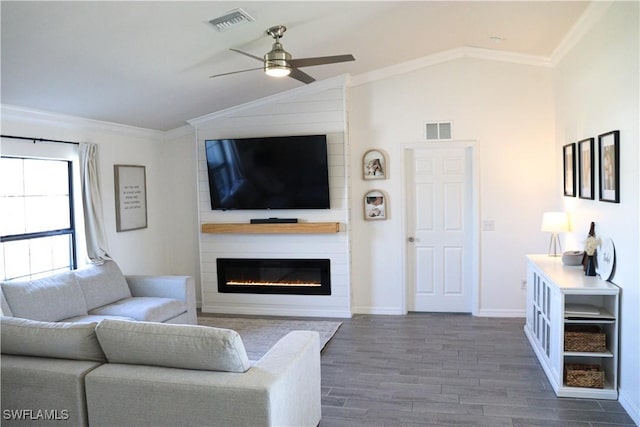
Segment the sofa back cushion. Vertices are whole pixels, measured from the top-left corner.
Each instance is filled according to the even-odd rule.
[[[45,322],[4,316],[0,318],[0,330],[1,350],[3,354],[44,357],[105,362],[106,358],[98,342],[95,331],[97,322],[85,323]]]
[[[106,261],[101,265],[90,265],[74,271],[85,298],[87,310],[91,310],[132,296],[125,278],[117,264],[113,261]]]
[[[99,342],[109,362],[114,363],[148,365],[188,369],[231,372],[246,372],[251,366],[242,341],[238,333],[232,330],[201,326],[143,322],[135,322],[105,319],[97,325],[96,331]]]
[[[83,294],[73,272],[69,271],[44,278],[26,281],[8,281],[1,284],[4,295],[11,310],[12,316],[28,319],[53,322],[75,316],[87,315],[87,308]]]

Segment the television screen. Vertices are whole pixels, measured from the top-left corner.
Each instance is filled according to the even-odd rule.
[[[303,136],[207,140],[205,144],[211,204],[213,210],[241,209],[329,209],[329,191],[326,135],[307,135]]]

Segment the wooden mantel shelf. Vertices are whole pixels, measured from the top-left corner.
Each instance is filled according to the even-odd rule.
[[[202,233],[225,234],[303,234],[335,233],[339,232],[340,222],[300,222],[298,223],[268,223],[262,224],[240,223],[203,223],[201,226]]]

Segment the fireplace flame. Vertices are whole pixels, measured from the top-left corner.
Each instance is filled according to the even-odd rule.
[[[278,282],[246,281],[228,281],[226,285],[233,286],[291,286],[314,287],[320,287],[322,283],[314,282],[316,283],[298,282]]]

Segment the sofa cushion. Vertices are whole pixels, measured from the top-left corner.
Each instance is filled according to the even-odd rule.
[[[62,322],[83,323],[92,323],[90,322],[98,323],[103,320],[109,318],[107,319],[126,320],[133,321],[136,319],[129,317],[117,316],[99,315],[95,315],[87,314],[89,315],[76,316],[62,320]]]
[[[179,315],[187,311],[187,304],[183,301],[169,298],[151,297],[130,297],[89,311],[90,315],[97,315],[127,317],[133,318],[136,320],[154,322],[163,322]]]
[[[88,427],[88,419],[85,387],[86,375],[105,363],[99,362],[12,355],[2,354],[0,363],[1,375],[1,385],[2,427]],[[47,416],[48,412],[54,416]]]
[[[243,343],[238,333],[232,330],[201,326],[126,321],[105,319],[96,327],[96,334],[108,361],[112,363],[148,365],[187,369],[232,372],[246,372],[250,367],[250,363]]]
[[[0,328],[1,350],[3,354],[7,354],[56,358],[105,362],[106,359],[97,339],[95,330],[97,323],[46,322],[3,316],[0,320]]]
[[[69,317],[87,314],[87,308],[83,294],[73,272],[69,271],[44,278],[26,281],[9,281],[1,283],[2,289],[13,316],[17,317],[43,321],[57,321]]]
[[[74,271],[85,298],[87,310],[89,310],[109,304],[122,299],[131,297],[131,293],[125,278],[117,264],[113,261],[106,261],[101,265],[93,264]]]

